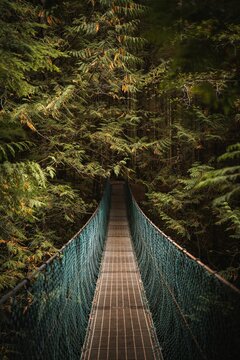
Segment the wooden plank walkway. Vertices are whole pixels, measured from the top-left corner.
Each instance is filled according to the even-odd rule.
[[[122,182],[116,182],[112,184],[112,197],[108,235],[102,262],[100,274],[97,284],[96,290],[89,322],[88,330],[82,354],[82,360],[132,360],[136,359],[143,360],[162,359],[161,353],[153,326],[151,316],[146,303],[139,271],[137,265],[130,237],[124,198],[124,190]]]

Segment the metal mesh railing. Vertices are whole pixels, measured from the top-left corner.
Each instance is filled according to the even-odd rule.
[[[144,214],[128,189],[128,204],[131,232],[140,271],[159,341],[165,360],[237,360],[240,356],[240,291],[217,275],[160,231]]]
[[[80,359],[82,346],[84,341],[91,306],[99,270],[106,233],[110,200],[110,185],[107,184],[103,197],[97,210],[88,222],[75,237],[68,242],[56,255],[40,268],[38,272],[30,279],[24,281],[9,294],[0,300],[1,307],[0,326],[0,352],[3,359],[52,360]]]

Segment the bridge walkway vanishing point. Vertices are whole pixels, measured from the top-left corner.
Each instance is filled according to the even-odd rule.
[[[96,289],[89,321],[88,330],[82,354],[82,360],[131,360],[135,359],[143,360],[162,359],[161,353],[146,300],[132,244],[128,225],[126,205],[124,199],[124,183],[115,181],[112,185],[112,195],[108,233],[99,276]]]
[[[113,185],[112,203],[107,241],[106,237],[110,195],[110,183],[106,185],[99,207],[81,230],[58,252],[29,277],[25,279],[11,291],[0,299],[0,358],[6,358],[13,360],[123,360],[172,360],[238,360],[240,352],[240,314],[239,299],[240,291],[193,256],[167,236],[151,222],[141,210],[128,189],[126,193],[127,210],[124,201],[124,184],[116,181]],[[128,209],[129,225],[126,219]]]

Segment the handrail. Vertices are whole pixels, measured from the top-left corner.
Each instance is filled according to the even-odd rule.
[[[131,196],[134,202],[138,209],[147,220],[155,229],[156,230],[170,242],[180,251],[184,253],[189,258],[197,263],[209,273],[214,276],[221,282],[226,286],[227,286],[240,295],[240,289],[239,289],[221,276],[216,272],[202,262],[202,261],[191,254],[184,248],[175,242],[172,238],[167,235],[154,224],[148,217],[141,208],[137,202],[135,198],[129,185],[128,184],[128,188]]]
[[[44,271],[47,265],[49,265],[54,259],[62,254],[65,248],[67,248],[71,243],[74,240],[79,236],[92,220],[96,215],[99,210],[101,204],[102,198],[99,202],[97,207],[93,213],[87,221],[73,237],[69,240],[54,254],[47,260],[37,269],[31,273],[24,279],[15,286],[15,287],[0,298],[0,305],[3,305],[7,300],[20,291],[23,287],[27,287],[30,285],[30,281],[34,278],[38,276],[38,274]]]

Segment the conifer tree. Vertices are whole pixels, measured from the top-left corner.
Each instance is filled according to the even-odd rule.
[[[69,52],[77,59],[77,86],[84,90],[83,95],[87,104],[86,109],[82,115],[91,128],[89,140],[91,144],[91,157],[96,159],[104,167],[107,175],[112,170],[116,173],[127,171],[126,165],[131,153],[131,148],[127,136],[128,123],[133,119],[133,104],[135,95],[137,91],[138,70],[140,69],[142,62],[137,53],[144,43],[143,39],[137,36],[140,15],[144,12],[144,7],[132,1],[94,1],[92,12],[75,20],[73,26],[68,30],[75,35],[74,49]]]
[[[236,239],[238,235],[239,209],[236,205],[239,199],[238,191],[235,192],[235,182],[239,176],[237,155],[231,155],[232,149],[237,149],[238,135],[239,91],[239,82],[237,81],[239,44],[237,40],[239,37],[238,16],[234,9],[240,5],[235,1],[229,2],[200,2],[156,1],[152,0],[147,3],[151,6],[149,21],[146,26],[145,35],[152,44],[152,60],[149,64],[149,70],[143,78],[143,92],[145,99],[145,109],[150,113],[149,137],[155,140],[156,147],[153,152],[150,146],[139,175],[148,188],[151,211],[156,218],[161,219],[160,224],[167,232],[187,245],[196,255],[217,268],[230,268],[225,274],[236,280],[239,269],[239,252]],[[226,157],[232,161],[225,163],[219,160]]]
[[[172,0],[146,0],[142,1],[122,0],[47,1],[3,0],[0,4],[0,39],[2,51],[0,61],[0,195],[3,200],[0,205],[1,225],[0,229],[1,267],[0,289],[6,289],[48,257],[79,228],[82,219],[96,204],[94,191],[110,174],[123,175],[146,186],[148,207],[161,227],[214,267],[223,269],[235,279],[239,268],[239,163],[239,84],[238,79],[239,57],[239,20],[237,10],[240,6],[236,0],[191,2]]]
[[[1,257],[0,262],[1,273],[0,280],[0,291],[5,290],[15,285],[17,281],[56,251],[55,245],[61,246],[79,227],[79,220],[91,209],[91,199],[88,207],[72,184],[68,184],[59,174],[59,168],[55,167],[49,160],[50,156],[55,157],[50,144],[58,130],[51,127],[52,113],[50,104],[53,98],[60,98],[59,94],[63,88],[65,94],[69,94],[69,87],[62,87],[63,78],[60,74],[63,67],[62,58],[66,59],[67,55],[63,50],[63,46],[67,44],[60,35],[63,23],[56,15],[51,13],[51,8],[43,9],[40,3],[35,6],[31,2],[23,1],[14,2],[6,0],[0,3],[0,19],[1,23],[0,36],[2,51],[0,62],[0,78],[1,100],[0,123],[0,165],[1,169],[0,184],[1,205],[0,210],[1,217],[0,236]],[[60,100],[61,107],[55,107],[54,112],[60,116],[66,100]],[[75,225],[76,214],[78,220]],[[74,156],[79,156],[75,151]],[[62,152],[57,148],[58,153]]]

